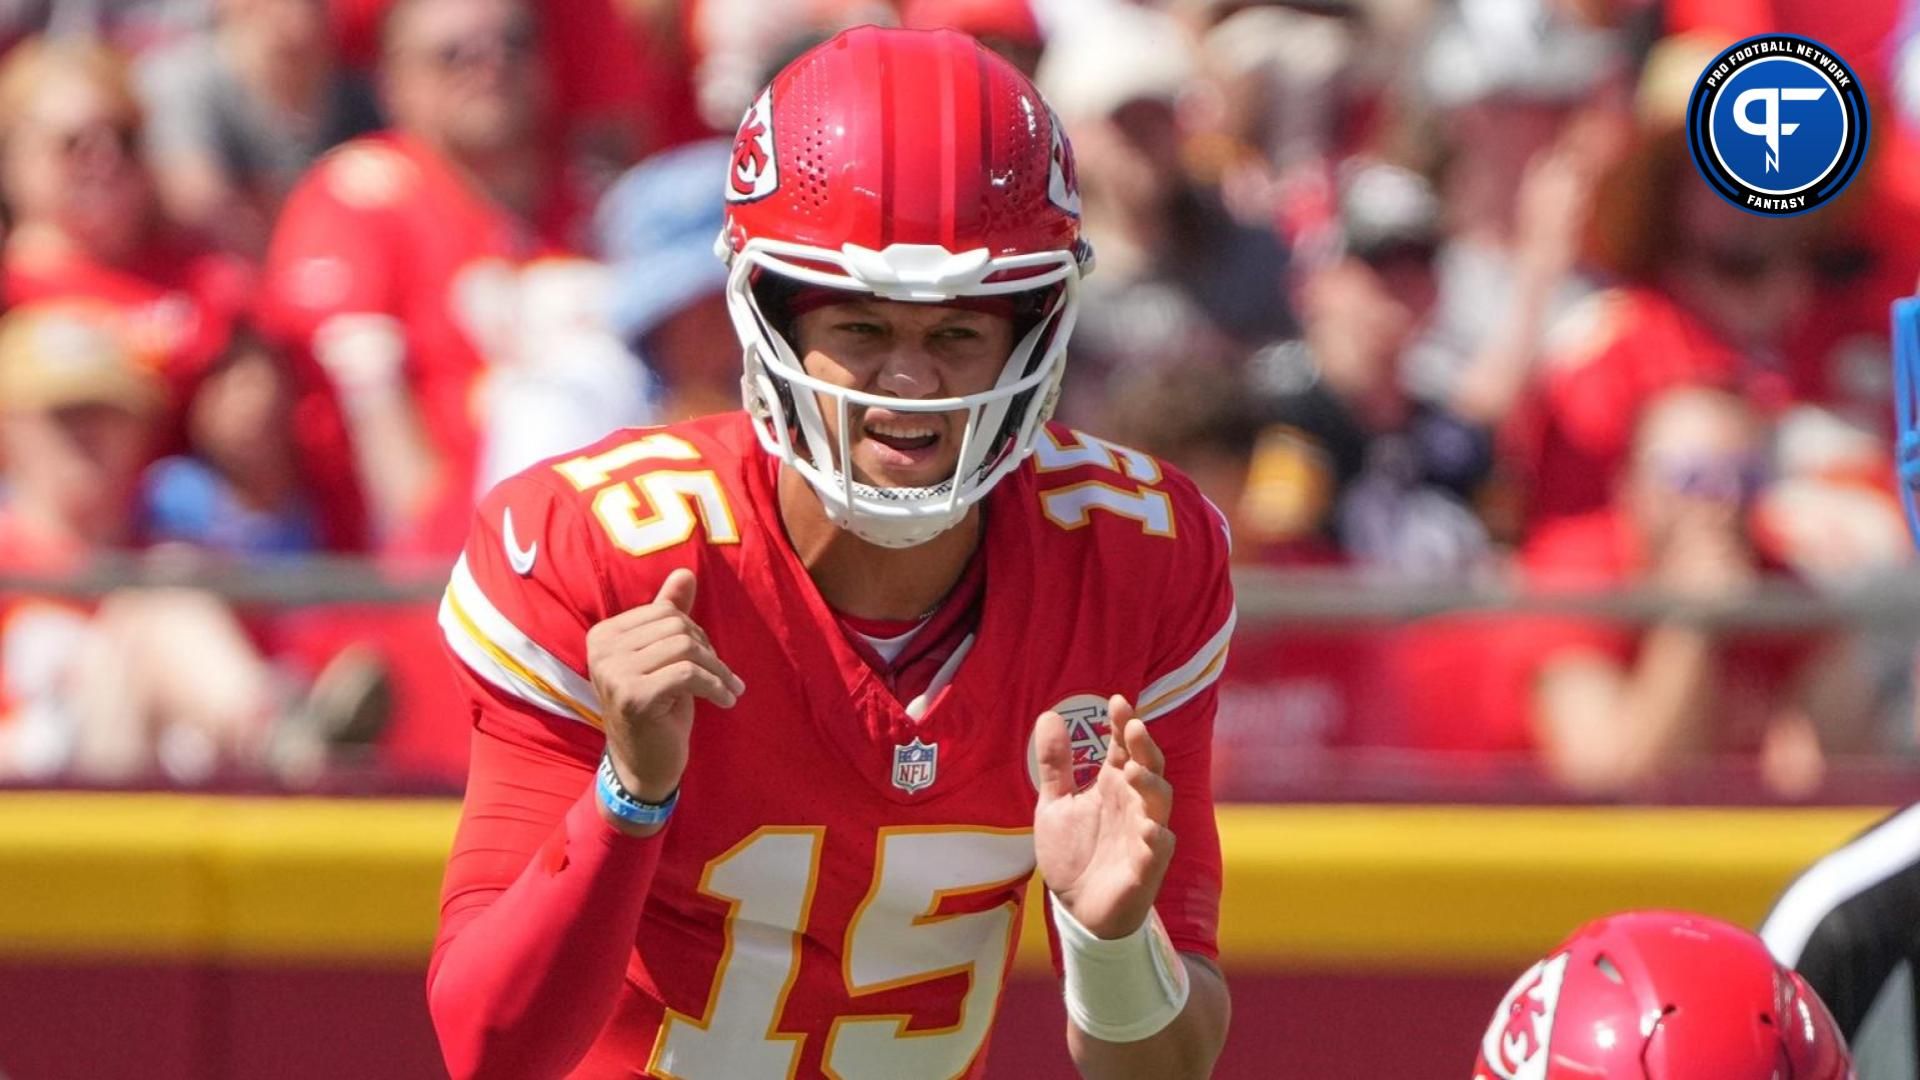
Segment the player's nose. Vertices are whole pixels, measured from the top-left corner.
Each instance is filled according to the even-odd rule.
[[[915,399],[940,396],[941,388],[940,370],[936,360],[927,350],[915,344],[902,343],[893,348],[878,369],[875,379],[875,391],[898,398]]]

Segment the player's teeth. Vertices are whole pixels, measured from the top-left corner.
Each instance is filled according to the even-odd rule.
[[[911,439],[927,437],[937,434],[933,429],[921,428],[902,428],[878,424],[868,425],[868,431],[873,434],[896,438]]]

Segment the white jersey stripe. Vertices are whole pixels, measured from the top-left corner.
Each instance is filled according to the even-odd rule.
[[[1836,908],[1888,878],[1910,867],[1920,855],[1920,804],[1901,811],[1862,836],[1822,858],[1798,878],[1780,898],[1759,933],[1776,959],[1788,967],[1796,965],[1820,923]]]
[[[471,574],[463,556],[456,564],[439,612],[439,623],[452,650],[480,677],[506,693],[557,714],[602,727],[595,691],[590,681],[531,639],[490,603]]]
[[[1230,610],[1219,630],[1187,661],[1170,673],[1150,683],[1140,692],[1138,706],[1142,720],[1151,721],[1191,699],[1217,680],[1223,668],[1228,646],[1237,618],[1237,607]]]

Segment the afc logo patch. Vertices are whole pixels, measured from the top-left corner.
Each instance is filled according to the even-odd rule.
[[[763,90],[747,111],[737,132],[732,153],[725,197],[731,203],[752,202],[769,196],[777,190],[779,179],[771,107],[771,87]]]
[[[937,777],[938,743],[929,744],[916,737],[911,743],[894,747],[892,782],[894,786],[910,794],[931,786]]]
[[[1108,742],[1112,733],[1107,698],[1097,694],[1078,694],[1069,697],[1051,707],[1051,711],[1061,716],[1067,725],[1076,790],[1083,790],[1090,785],[1106,759]],[[1030,737],[1027,758],[1029,778],[1037,793],[1039,782],[1037,750]]]
[[[1864,159],[1868,143],[1869,113],[1863,91],[1851,68],[1822,44],[1797,34],[1768,34],[1744,39],[1718,54],[1701,75],[1687,104],[1687,135],[1692,158],[1700,174],[1721,198],[1753,214],[1790,217],[1817,208],[1847,188]]]
[[[1552,1031],[1569,956],[1563,952],[1537,964],[1521,976],[1502,1001],[1483,1039],[1482,1057],[1499,1080],[1544,1080],[1548,1063]]]

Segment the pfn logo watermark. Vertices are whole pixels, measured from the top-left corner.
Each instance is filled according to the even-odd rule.
[[[1751,213],[1786,217],[1813,209],[1834,197],[1850,183],[1865,156],[1870,121],[1864,94],[1850,66],[1816,41],[1795,35],[1775,34],[1748,38],[1725,50],[1709,64],[1696,84],[1688,106],[1688,139],[1693,158],[1703,178],[1721,197]]]

